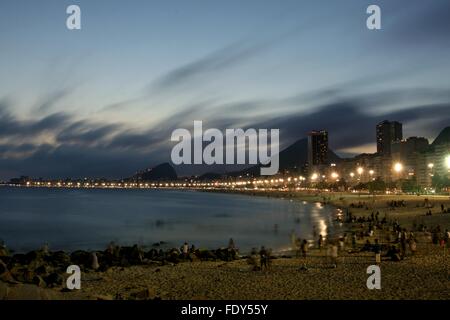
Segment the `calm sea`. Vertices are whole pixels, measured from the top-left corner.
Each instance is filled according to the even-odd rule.
[[[333,209],[329,207],[297,201],[240,195],[171,190],[79,189],[16,188],[0,187],[0,237],[8,247],[18,251],[25,251],[41,247],[44,243],[48,243],[51,250],[104,249],[111,240],[122,245],[138,244],[150,247],[153,243],[164,241],[169,246],[181,246],[185,241],[199,248],[216,248],[227,245],[229,239],[233,238],[237,247],[244,251],[263,245],[277,251],[287,250],[291,245],[290,234],[294,231],[299,237],[312,237],[313,224],[323,234],[329,233],[332,223]]]

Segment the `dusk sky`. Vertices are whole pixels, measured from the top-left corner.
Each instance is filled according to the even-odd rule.
[[[425,136],[432,141],[441,130],[450,124],[450,0],[371,1],[359,0],[333,1],[256,1],[220,1],[202,0],[138,1],[96,0],[82,1],[42,0],[38,1],[2,0],[0,4],[0,180],[22,175],[37,177],[126,177],[138,170],[170,160],[172,130],[179,128],[192,130],[193,120],[203,120],[205,128],[280,128],[280,144],[285,147],[304,136],[311,129],[329,130],[331,148],[342,156],[375,151],[375,124],[384,119],[404,122],[404,136]],[[382,12],[382,31],[366,29],[366,8],[371,4],[380,5]],[[66,29],[66,7],[72,4],[81,6],[82,30]]]

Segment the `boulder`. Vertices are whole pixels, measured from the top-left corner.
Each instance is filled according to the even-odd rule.
[[[10,261],[11,264],[14,264],[27,265],[29,261],[28,262],[27,258],[25,254],[17,254],[13,255]]]
[[[147,287],[146,289],[131,293],[130,296],[131,299],[142,300],[146,300],[155,299],[157,295],[156,296],[156,291],[151,288]]]
[[[94,270],[98,270],[100,267],[97,256],[98,255],[94,252],[92,252],[91,257],[91,268]]]
[[[26,282],[30,280],[26,277],[28,277],[28,273],[27,275],[25,274],[28,269],[27,268],[16,264],[11,269],[10,267],[10,272],[13,277],[18,281],[21,282]]]
[[[79,250],[73,252],[70,257],[71,261],[71,263],[85,268],[89,268],[91,267],[92,259],[92,254],[86,251]]]
[[[158,251],[155,249],[150,249],[149,251],[144,254],[144,258],[151,260],[154,260],[158,258]]]
[[[0,280],[6,282],[14,282],[14,279],[12,275],[8,269],[6,264],[1,260],[0,261]]]
[[[57,251],[49,254],[45,259],[45,261],[55,267],[60,267],[58,268],[64,269],[71,264],[71,259],[69,255],[63,251]]]
[[[1,260],[0,261],[0,275],[3,274],[3,273],[8,271],[7,265]]]
[[[135,264],[142,264],[144,257],[145,253],[144,252],[138,245],[135,245],[131,247],[122,247],[120,251],[120,255],[121,259],[126,259],[129,263],[130,264],[134,265]]]
[[[49,272],[49,267],[45,265],[42,265],[40,266],[34,270],[35,273],[39,275],[47,275]]]
[[[43,261],[44,261],[44,259],[48,254],[45,252],[41,250],[33,250],[35,251],[31,251],[25,254],[25,260],[27,263],[25,264],[29,264],[36,260]]]
[[[31,270],[27,269],[23,271],[23,276],[24,282],[29,283],[33,283],[33,280],[35,276],[35,272]]]
[[[202,260],[208,260],[206,261],[212,260],[216,260],[217,258],[215,254],[211,251],[207,250],[201,250],[199,253],[199,258]]]
[[[46,277],[44,279],[48,287],[57,287],[63,285],[64,280],[62,276],[60,274],[56,273],[52,273]]]
[[[189,260],[193,262],[198,261],[199,261],[199,259],[196,254],[192,253],[189,253]]]
[[[47,286],[46,283],[42,277],[38,275],[35,275],[33,279],[33,284],[34,284],[41,288],[45,288]]]
[[[5,246],[1,245],[0,248],[0,257],[8,257],[10,256],[10,252],[9,251]]]

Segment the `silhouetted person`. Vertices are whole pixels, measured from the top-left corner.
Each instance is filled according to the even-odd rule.
[[[319,235],[318,244],[318,248],[321,250],[323,246],[324,242],[323,236],[321,234]]]
[[[182,251],[184,259],[188,259],[189,257],[189,247],[187,242],[185,242],[182,248]]]
[[[264,246],[262,246],[260,252],[259,251],[260,259],[260,267],[262,271],[264,266],[267,270],[267,265],[268,253]]]
[[[375,244],[373,246],[373,251],[375,254],[375,260],[377,264],[381,263],[381,247],[379,243],[378,239],[375,239]]]

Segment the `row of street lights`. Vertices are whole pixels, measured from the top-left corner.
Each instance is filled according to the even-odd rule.
[[[364,168],[362,167],[358,167],[356,171],[358,174],[360,179],[364,172]],[[319,175],[318,173],[313,173],[310,178],[313,182],[314,181],[318,180],[320,176]],[[339,174],[336,172],[332,172],[331,174],[331,178],[336,180],[339,178]],[[369,170],[369,175],[372,177],[375,173],[375,171],[373,170]],[[349,174],[351,178],[353,178],[355,177],[355,173],[353,172],[352,172]],[[323,175],[322,174],[322,178],[324,178],[327,176]]]
[[[395,162],[393,166],[393,170],[398,174],[400,174],[404,169],[404,165],[400,162]],[[364,168],[362,167],[357,167],[356,171],[360,179],[364,172]],[[445,159],[445,164],[448,170],[450,171],[450,155],[448,155]],[[313,181],[317,181],[320,177],[321,176],[317,173],[313,173],[310,179]],[[336,180],[339,178],[339,174],[336,172],[332,172],[331,174],[331,178]],[[368,171],[370,176],[371,176],[371,179],[375,173],[376,172],[372,169]],[[434,164],[429,162],[428,166],[429,170],[434,168]],[[356,173],[352,172],[349,174],[351,178],[355,178],[355,174]],[[322,176],[323,179],[326,176]]]

